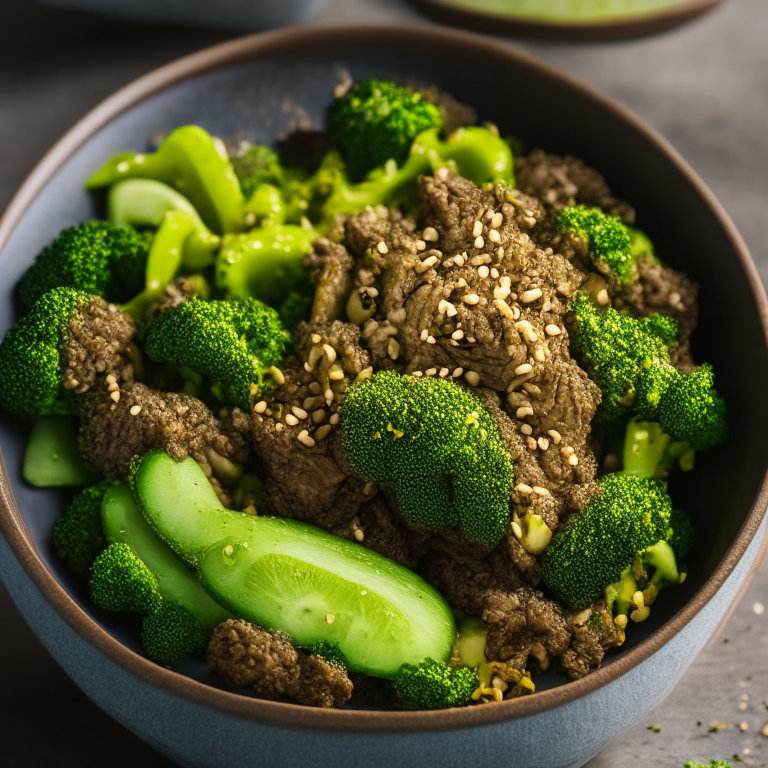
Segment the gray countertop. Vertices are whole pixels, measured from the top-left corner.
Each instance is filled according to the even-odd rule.
[[[752,252],[764,281],[768,281],[768,248],[765,237],[768,204],[768,4],[765,0],[728,0],[719,10],[684,27],[655,37],[617,43],[579,44],[509,40],[580,77],[627,105],[668,138],[701,175],[730,212]],[[223,32],[119,23],[79,13],[41,8],[30,0],[16,0],[0,7],[0,211],[47,147],[89,109],[129,80],[177,57],[228,38]],[[740,758],[744,765],[768,767],[768,739],[759,732],[768,722],[768,612],[759,613],[761,604],[768,604],[768,560],[725,627],[696,660],[670,696],[653,714],[587,764],[589,768],[681,768],[683,761]],[[96,708],[64,675],[24,624],[0,586],[0,665],[4,669],[0,692],[0,764],[5,768],[45,766],[143,766],[149,768],[172,765]],[[312,24],[429,22],[401,0],[328,0]],[[733,724],[711,732],[713,723]]]

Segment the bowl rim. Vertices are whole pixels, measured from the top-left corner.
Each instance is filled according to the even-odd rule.
[[[414,7],[434,20],[444,23],[496,35],[506,34],[545,39],[569,40],[580,42],[617,40],[651,35],[679,26],[715,9],[725,0],[684,0],[677,5],[654,11],[632,13],[620,18],[579,22],[562,23],[537,20],[520,15],[508,14],[461,5],[451,0],[408,0]]]
[[[0,532],[24,571],[57,613],[79,636],[127,672],[160,689],[243,720],[282,727],[377,733],[436,731],[488,725],[533,715],[567,704],[625,675],[679,633],[710,601],[736,567],[759,528],[768,506],[768,470],[762,481],[747,518],[713,574],[686,605],[665,624],[618,659],[582,678],[546,691],[489,706],[413,712],[322,709],[252,698],[209,686],[154,663],[123,646],[85,613],[45,567],[20,515],[0,451]],[[129,83],[88,112],[43,157],[19,189],[0,220],[0,253],[31,203],[57,171],[90,137],[119,115],[166,88],[193,77],[247,61],[299,52],[367,47],[439,49],[510,64],[554,82],[605,111],[643,137],[677,170],[714,217],[730,244],[745,275],[760,318],[764,343],[768,348],[768,299],[746,246],[730,218],[710,190],[671,144],[630,110],[581,80],[508,44],[454,30],[411,25],[298,27],[237,38],[180,58]],[[760,561],[759,555],[747,578],[748,582]]]

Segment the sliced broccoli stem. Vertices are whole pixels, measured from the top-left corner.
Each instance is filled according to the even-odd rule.
[[[665,434],[658,423],[642,421],[634,417],[627,425],[623,456],[623,473],[649,477],[658,476],[659,465],[671,440],[670,436]]]
[[[642,557],[644,564],[651,566],[655,569],[650,582],[658,587],[668,584],[679,584],[680,578],[675,555],[673,549],[667,541],[663,540],[643,551]]]
[[[97,475],[86,467],[78,447],[77,427],[74,418],[67,416],[44,416],[37,420],[30,435],[25,451],[23,465],[23,477],[29,484],[40,487],[86,486],[98,480]]]
[[[638,591],[637,584],[633,572],[633,567],[629,566],[622,573],[618,581],[606,587],[605,594],[608,611],[611,612],[615,606],[616,610],[614,615],[626,615],[633,606],[632,599],[633,595]]]

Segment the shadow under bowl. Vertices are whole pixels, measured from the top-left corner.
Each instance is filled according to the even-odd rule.
[[[350,27],[338,29],[294,29],[238,39],[179,60],[125,87],[88,114],[46,155],[21,188],[0,222],[0,335],[14,322],[13,286],[38,253],[62,228],[99,216],[97,201],[83,190],[83,181],[112,154],[145,149],[151,136],[195,122],[214,134],[271,143],[298,124],[321,126],[335,86],[345,75],[386,78],[410,84],[436,84],[477,109],[482,121],[491,121],[528,147],[577,156],[603,173],[616,194],[636,207],[638,224],[657,245],[659,257],[700,282],[702,312],[693,352],[719,370],[718,386],[731,408],[731,438],[728,448],[700,457],[694,474],[677,479],[671,493],[694,516],[701,536],[686,584],[664,593],[647,622],[632,626],[627,643],[593,674],[573,683],[550,673],[537,677],[538,694],[492,705],[432,712],[379,711],[364,701],[339,710],[318,710],[241,695],[211,676],[202,662],[186,661],[168,670],[142,657],[135,621],[97,611],[89,602],[86,583],[72,575],[51,550],[50,531],[66,500],[66,493],[30,488],[21,479],[21,464],[29,425],[3,415],[0,431],[5,466],[0,475],[0,574],[25,620],[73,680],[103,709],[160,751],[185,766],[265,765],[272,768],[294,766],[465,766],[494,745],[494,763],[522,768],[576,768],[646,715],[668,693],[732,607],[758,563],[765,534],[768,405],[763,395],[768,379],[765,294],[748,253],[729,218],[700,179],[660,136],[621,106],[568,75],[504,44],[448,30],[400,27]]]

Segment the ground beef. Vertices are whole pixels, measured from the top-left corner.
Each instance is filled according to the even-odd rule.
[[[245,621],[229,619],[215,629],[207,648],[206,659],[211,671],[227,678],[237,686],[252,688],[258,695],[271,699],[286,697],[306,705],[327,708],[339,706],[350,699],[353,687],[345,670],[314,655],[308,655],[294,647],[286,634],[271,633]]]
[[[327,238],[320,238],[314,242],[314,251],[304,259],[304,265],[316,285],[311,318],[313,323],[325,324],[333,322],[342,316],[352,284],[351,273],[354,262],[345,247]]]
[[[348,527],[361,505],[376,493],[376,486],[351,476],[338,444],[338,434],[334,427],[338,420],[338,404],[343,396],[344,379],[332,383],[339,391],[327,389],[328,399],[314,372],[307,372],[294,357],[283,364],[284,384],[266,400],[261,401],[250,415],[236,409],[232,415],[232,426],[249,440],[261,461],[266,474],[265,489],[270,506],[280,515],[313,523],[338,533],[353,536],[355,531]]]
[[[162,447],[173,459],[179,461],[191,455],[198,461],[225,504],[229,504],[229,497],[213,475],[209,456],[211,451],[234,462],[243,463],[248,457],[248,446],[242,435],[217,419],[202,402],[186,394],[160,392],[133,380],[119,385],[115,383],[103,386],[84,399],[81,409],[82,417],[80,439],[82,450],[89,464],[100,473],[109,477],[121,477],[127,474],[131,458],[141,456],[152,448]]]
[[[582,204],[599,207],[608,213],[620,216],[627,224],[634,223],[634,210],[626,203],[614,197],[607,183],[602,175],[579,160],[571,156],[562,157],[548,154],[537,148],[527,156],[516,158],[515,165],[517,186],[521,191],[538,199],[555,210]]]
[[[601,601],[585,611],[575,613],[570,611],[567,616],[568,626],[572,636],[570,645],[557,660],[558,669],[573,679],[579,679],[600,666],[607,650],[618,645],[623,641],[609,612],[606,608],[605,603]]]
[[[625,293],[614,300],[614,306],[619,309],[627,309],[640,316],[647,316],[654,313],[664,314],[675,318],[679,328],[678,339],[681,345],[686,345],[698,321],[698,286],[685,275],[672,269],[665,265],[642,259],[638,265],[638,279]]]
[[[80,395],[89,391],[98,381],[103,382],[106,376],[111,376],[118,382],[127,382],[133,378],[134,370],[131,360],[131,344],[135,331],[135,322],[131,316],[96,296],[83,307],[70,323],[69,334],[64,347],[65,364],[63,374],[63,386]]]
[[[149,306],[144,316],[144,321],[147,325],[155,315],[173,307],[177,306],[190,298],[198,294],[198,287],[187,278],[181,277],[174,282],[166,285],[162,296],[160,297]]]

